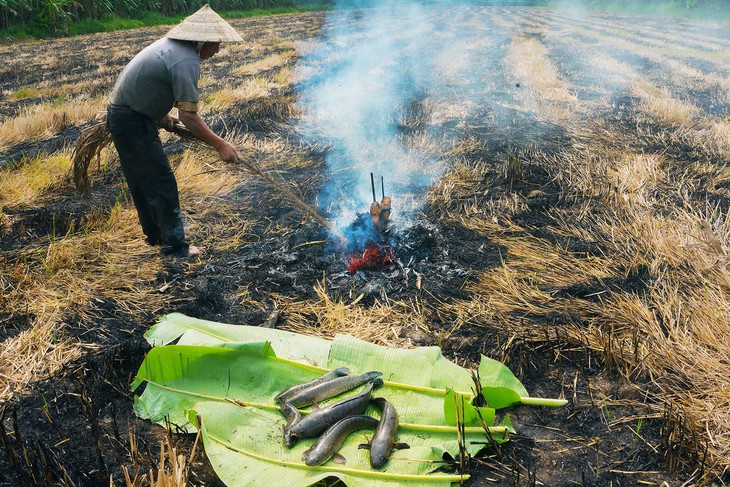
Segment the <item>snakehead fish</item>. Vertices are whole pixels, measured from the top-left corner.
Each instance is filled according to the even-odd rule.
[[[291,435],[291,428],[297,424],[301,419],[301,413],[297,408],[286,402],[283,402],[280,407],[280,412],[284,415],[287,420],[287,424],[283,427],[285,445],[290,448],[296,443],[296,438]]]
[[[349,375],[349,369],[343,367],[335,369],[325,374],[318,378],[308,382],[294,385],[277,394],[274,398],[275,402],[285,402],[287,398],[309,388],[336,378]]]
[[[376,378],[366,386],[366,388],[360,393],[328,406],[317,410],[308,415],[292,426],[290,432],[292,436],[303,438],[309,438],[317,436],[338,421],[348,416],[360,414],[366,410],[370,403],[371,394],[373,389],[382,385],[382,379]]]
[[[355,431],[363,429],[372,429],[377,426],[378,420],[369,416],[363,415],[356,415],[347,417],[339,421],[326,430],[312,446],[302,454],[302,459],[306,465],[311,466],[321,465],[331,458],[340,448],[349,434]]]
[[[384,466],[387,462],[391,451],[395,443],[395,439],[399,424],[399,417],[393,405],[383,398],[376,398],[372,401],[381,411],[381,417],[375,430],[370,446],[370,463],[373,468],[379,468]]]
[[[307,406],[320,401],[334,397],[342,393],[355,388],[372,380],[382,375],[382,372],[372,371],[358,375],[350,375],[333,379],[308,388],[286,398],[286,402],[296,407]]]

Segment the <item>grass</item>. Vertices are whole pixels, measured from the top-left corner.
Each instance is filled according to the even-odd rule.
[[[18,100],[22,100],[30,98],[37,96],[37,91],[31,87],[24,86],[17,89],[12,95],[13,99]]]
[[[165,25],[177,24],[188,15],[164,16],[157,12],[143,12],[133,18],[122,18],[115,14],[109,13],[98,19],[85,19],[68,23],[66,36],[75,36]],[[312,3],[286,7],[260,8],[245,10],[218,11],[224,19],[236,19],[324,10],[329,8],[329,4],[317,3]],[[0,30],[0,37],[16,40],[42,39],[54,36],[54,33],[40,25],[27,25],[23,26],[13,26],[6,29]]]
[[[723,396],[724,380],[713,382],[725,367],[719,361],[728,351],[725,345],[720,345],[718,334],[724,333],[724,311],[729,304],[723,288],[728,280],[727,249],[728,221],[716,207],[704,207],[685,200],[686,209],[676,208],[667,214],[660,194],[676,192],[687,180],[668,180],[662,170],[670,163],[660,157],[625,153],[612,159],[616,162],[614,177],[621,197],[612,201],[613,211],[576,226],[579,219],[570,212],[556,215],[557,232],[583,240],[601,242],[607,258],[579,259],[557,246],[522,236],[513,236],[516,227],[513,223],[508,235],[487,219],[477,226],[472,215],[465,223],[509,250],[501,267],[481,276],[479,281],[469,288],[476,294],[468,304],[456,303],[453,310],[458,323],[498,323],[522,335],[525,314],[537,320],[551,316],[564,316],[567,335],[560,340],[601,353],[606,363],[614,365],[628,379],[645,374],[664,377],[657,385],[664,397],[673,397],[678,403],[700,405],[680,384],[689,380],[695,384],[688,390],[703,390],[716,400]],[[594,303],[574,298],[553,298],[544,290],[566,288],[579,283],[621,274],[644,265],[655,278],[645,296],[610,292]],[[726,419],[724,414],[708,414],[705,403],[689,415],[698,425],[716,431]],[[725,458],[727,446],[718,448],[710,446],[715,458]],[[697,361],[705,364],[698,370]]]
[[[281,295],[276,297],[276,307],[287,314],[287,328],[299,333],[330,338],[345,329],[352,335],[358,338],[382,345],[408,347],[413,345],[409,336],[428,333],[427,312],[419,302],[390,301],[367,307],[358,304],[364,296],[351,290],[338,296],[333,296],[327,291],[325,282],[319,281],[315,287],[317,300],[300,301]]]
[[[266,78],[260,77],[252,77],[235,86],[227,86],[212,92],[205,97],[205,110],[218,111],[236,104],[244,104],[253,100],[266,98],[271,93],[271,84]]]
[[[200,432],[197,433],[193,446],[188,456],[183,453],[179,453],[180,448],[175,446],[172,436],[172,432],[168,429],[165,439],[160,441],[159,462],[156,469],[150,468],[149,472],[143,472],[137,456],[143,456],[137,451],[136,442],[130,431],[130,455],[133,465],[131,469],[123,465],[123,471],[126,487],[141,487],[149,485],[151,487],[183,487],[187,486],[200,437]],[[110,487],[116,486],[110,478]]]
[[[268,56],[250,63],[239,66],[234,71],[235,74],[242,75],[252,75],[271,70],[275,68],[280,68],[287,64],[291,63],[293,59],[296,55],[296,51],[290,50]]]
[[[570,91],[570,86],[561,75],[556,65],[552,62],[544,45],[537,39],[517,36],[513,39],[505,60],[506,66],[523,88],[518,96],[548,119],[564,123],[576,117],[574,111],[578,108],[577,99]]]
[[[635,2],[626,2],[614,0],[601,0],[588,4],[595,12],[607,12],[619,14],[628,13],[635,15],[657,16],[658,15],[683,19],[687,18],[729,22],[730,16],[721,0],[699,4],[690,0],[689,2],[675,1]],[[557,0],[547,3],[557,7],[572,6],[574,3]]]
[[[645,82],[636,84],[631,88],[635,95],[643,99],[646,106],[645,110],[656,117],[662,124],[671,125],[692,125],[695,116],[699,110],[695,106],[672,97],[666,90],[662,90]]]
[[[51,375],[82,355],[85,349],[95,345],[79,343],[78,339],[66,336],[64,318],[71,312],[90,318],[95,312],[87,306],[93,297],[124,300],[127,306],[139,306],[155,297],[140,289],[119,289],[119,279],[127,279],[132,282],[138,279],[151,279],[158,264],[148,258],[152,252],[145,248],[140,239],[130,241],[130,236],[139,235],[134,210],[118,207],[107,214],[89,218],[86,224],[86,231],[74,234],[50,236],[12,259],[4,261],[12,269],[11,292],[3,294],[4,307],[26,312],[31,321],[29,328],[0,344],[0,357],[4,365],[0,382],[0,389],[11,395],[34,379]]]
[[[0,383],[0,391],[5,391],[5,399],[35,378],[51,375],[68,363],[79,358],[87,346],[73,339],[64,338],[64,317],[73,312],[83,319],[93,319],[94,312],[87,304],[100,299],[119,303],[134,310],[161,306],[167,297],[145,286],[118,286],[120,282],[148,282],[154,279],[163,263],[159,255],[144,243],[133,206],[129,200],[123,199],[111,208],[86,215],[80,228],[73,229],[66,235],[51,235],[37,242],[16,258],[5,262],[11,266],[12,292],[3,295],[3,306],[17,310],[26,309],[33,318],[29,329],[0,344],[0,357],[4,366]],[[225,244],[235,246],[247,233],[247,224],[239,220],[235,227],[227,222],[220,208],[210,204],[211,200],[226,194],[239,184],[239,175],[223,170],[210,171],[210,163],[215,161],[210,153],[187,152],[179,161],[174,159],[181,195],[202,221],[210,217],[214,223],[208,229],[211,235],[220,235],[231,228],[237,229]],[[3,180],[16,193],[4,194],[5,203],[30,204],[42,197],[47,189],[68,178],[70,155],[66,152],[48,157],[41,156],[21,166]],[[189,229],[194,232],[201,223],[189,220]]]
[[[33,206],[45,196],[54,188],[60,189],[67,184],[67,176],[72,166],[70,151],[59,151],[50,155],[41,153],[30,159],[26,159],[14,169],[6,172],[4,177],[0,181],[0,206],[22,205]]]

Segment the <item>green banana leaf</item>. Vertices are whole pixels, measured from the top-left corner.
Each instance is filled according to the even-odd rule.
[[[279,392],[294,384],[309,381],[321,375],[323,370],[307,365],[251,351],[227,348],[180,345],[153,348],[144,360],[132,385],[133,390],[146,382],[145,391],[135,399],[135,410],[140,416],[161,424],[165,419],[188,431],[194,431],[194,427],[187,423],[186,411],[197,401],[212,401],[245,404],[256,408],[277,412],[277,405],[272,398]],[[417,430],[445,426],[444,409],[445,391],[389,381],[384,386],[375,390],[374,395],[385,398],[397,407],[402,427]],[[408,361],[399,363],[403,367],[411,367]],[[366,371],[350,368],[356,374]]]
[[[462,444],[471,456],[492,444],[508,441],[508,434],[514,431],[508,417],[498,426],[482,427],[494,423],[495,408],[532,401],[536,404],[560,405],[561,401],[529,397],[519,380],[500,362],[483,357],[479,369],[481,386],[490,408],[477,408],[472,404],[474,383],[470,372],[445,359],[437,347],[423,347],[411,350],[392,349],[372,344],[347,335],[337,335],[333,341],[265,328],[229,325],[196,319],[175,312],[163,318],[144,336],[154,345],[170,344],[177,339],[177,345],[153,347],[141,366],[131,388],[136,389],[144,384],[144,393],[135,397],[134,410],[138,416],[160,424],[171,423],[183,431],[195,432],[195,414],[201,418],[201,433],[207,454],[216,472],[227,485],[309,485],[329,476],[338,477],[349,486],[447,486],[464,478],[435,471],[448,459],[457,458]],[[394,451],[385,469],[373,470],[369,464],[367,450],[359,448],[373,432],[361,431],[349,436],[340,451],[348,460],[345,466],[330,461],[319,467],[307,467],[300,456],[315,440],[302,440],[290,449],[283,446],[282,429],[285,422],[272,399],[277,393],[294,384],[308,381],[335,367],[347,367],[355,374],[375,370],[382,371],[385,384],[374,392],[374,397],[383,397],[395,405],[400,417],[399,441],[410,445],[409,449]],[[365,413],[378,418],[379,411],[371,406]]]
[[[350,486],[365,485],[394,485],[407,480],[409,485],[448,485],[459,478],[430,473],[442,465],[444,455],[454,458],[459,454],[457,427],[444,425],[444,392],[391,382],[376,390],[376,396],[384,397],[396,406],[401,419],[399,441],[409,444],[410,448],[394,452],[385,470],[379,473],[370,468],[366,451],[357,448],[362,443],[366,443],[367,432],[349,436],[340,452],[349,460],[344,468],[331,462],[313,469],[302,464],[301,455],[314,440],[302,440],[292,449],[284,448],[282,441],[282,428],[285,422],[273,401],[275,394],[295,383],[303,382],[319,376],[322,372],[314,367],[259,353],[269,348],[259,344],[249,350],[214,347],[178,345],[153,348],[145,359],[133,384],[133,388],[146,384],[144,392],[135,399],[134,409],[138,416],[159,423],[170,422],[183,431],[195,431],[191,410],[200,415],[204,429],[202,433],[207,454],[221,479],[229,485],[278,485],[261,481],[261,471],[270,471],[275,478],[294,474],[293,485],[307,485],[329,475],[338,476]],[[465,447],[472,456],[489,444],[483,427],[468,427],[463,429]],[[489,433],[500,442],[508,440],[506,427],[493,427]],[[366,413],[377,417],[378,410],[372,406]]]
[[[230,487],[269,487],[273,485],[302,486],[310,485],[327,477],[338,477],[350,487],[393,487],[407,485],[411,487],[449,487],[454,483],[465,480],[469,477],[430,471],[439,466],[440,452],[450,445],[438,443],[439,439],[433,438],[434,446],[428,446],[423,439],[412,433],[400,433],[401,441],[407,440],[414,444],[408,449],[394,451],[387,465],[383,469],[375,470],[370,467],[367,450],[359,448],[359,444],[366,443],[372,432],[362,431],[351,434],[339,452],[347,460],[344,466],[331,461],[317,467],[306,466],[301,459],[301,453],[310,446],[313,440],[302,441],[290,450],[283,446],[279,437],[280,419],[274,413],[247,408],[234,408],[222,403],[202,403],[189,412],[189,421],[195,421],[194,415],[204,408],[206,419],[202,419],[201,434],[206,453],[214,469],[222,481]]]
[[[233,325],[192,318],[180,313],[172,313],[162,317],[159,322],[150,328],[144,336],[153,347],[169,344],[176,340],[178,345],[195,345],[224,346],[231,343],[259,342],[268,341],[276,352],[277,356],[317,366],[325,366],[328,359],[331,342],[320,338],[303,335],[286,331],[255,326],[239,325]]]
[[[495,408],[483,407],[477,407],[472,405],[470,397],[456,392],[452,389],[448,389],[444,402],[444,416],[447,425],[457,425],[457,421],[466,425],[479,425],[483,423],[487,425],[493,425],[496,413]]]
[[[466,396],[472,396],[473,383],[470,372],[454,364],[442,356],[438,347],[421,347],[414,349],[394,349],[369,343],[348,335],[337,335],[333,341],[280,330],[251,326],[226,324],[192,318],[180,313],[172,313],[165,316],[144,335],[152,346],[166,345],[178,339],[178,345],[204,345],[236,348],[245,347],[242,343],[268,341],[278,357],[321,367],[323,371],[356,364],[360,371],[377,370],[383,372],[385,381],[403,382],[415,386],[439,389],[452,388]],[[503,363],[482,356],[478,371],[483,393],[490,407],[497,409],[520,404],[527,404],[547,406],[562,406],[568,401],[530,397],[521,383]],[[402,363],[409,363],[411,368],[403,367]]]
[[[351,336],[338,334],[332,343],[327,367],[331,369],[356,364],[370,370],[377,370],[383,372],[385,380],[438,389],[442,392],[448,387],[468,392],[473,387],[473,383],[470,372],[443,357],[438,347],[419,347],[415,349],[399,349],[380,346]],[[408,363],[408,368],[402,365]]]

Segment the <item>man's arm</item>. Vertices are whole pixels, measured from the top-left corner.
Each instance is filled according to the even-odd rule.
[[[214,133],[196,112],[194,112],[178,109],[179,119],[192,134],[215,148],[219,155],[220,159],[229,162],[236,162],[238,159],[238,155],[234,146]]]

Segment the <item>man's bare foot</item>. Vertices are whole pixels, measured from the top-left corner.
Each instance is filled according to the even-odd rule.
[[[204,248],[200,247],[192,246],[193,245],[189,246],[188,251],[187,257],[198,257],[204,253]]]

